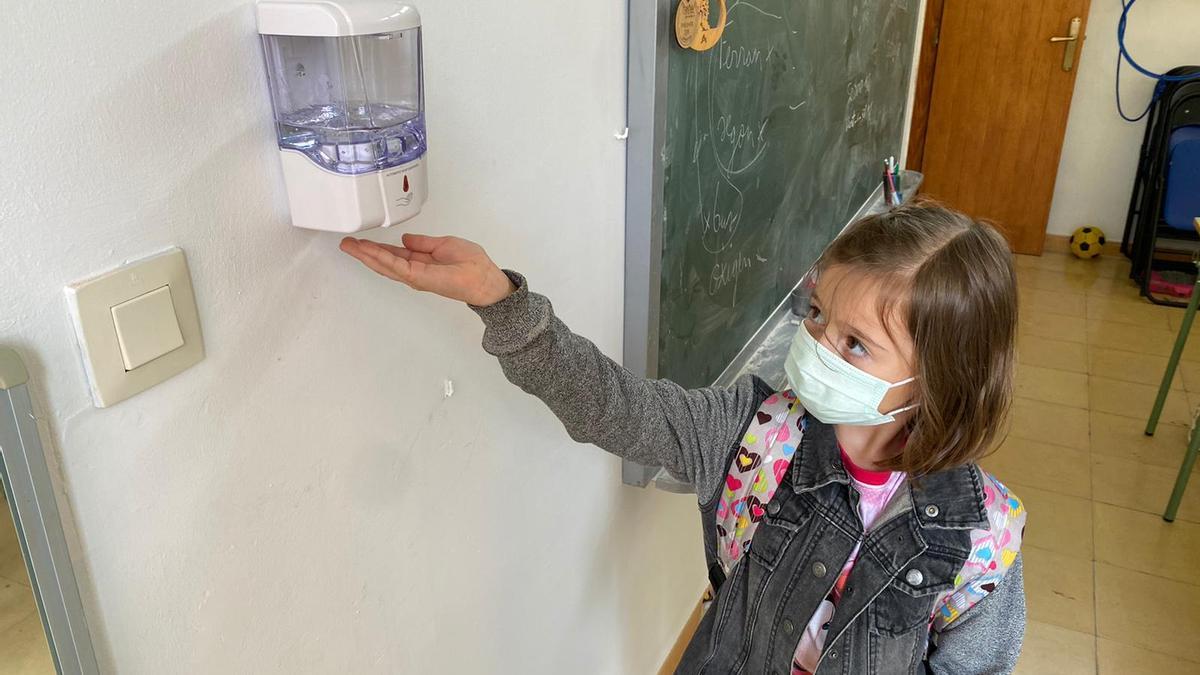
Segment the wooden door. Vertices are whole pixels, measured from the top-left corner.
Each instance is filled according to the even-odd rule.
[[[1005,232],[1015,253],[1041,254],[1047,223],[1090,0],[941,0],[941,15],[937,35],[923,152],[914,153],[926,180],[921,191],[971,215],[993,221]],[[1073,42],[1052,42],[1051,37],[1068,36],[1072,20],[1078,16],[1078,39]],[[1074,52],[1071,70],[1063,70],[1066,50]],[[914,115],[914,128],[924,115]],[[928,71],[927,54],[921,67]]]

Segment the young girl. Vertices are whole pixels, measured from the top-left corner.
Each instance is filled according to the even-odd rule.
[[[341,247],[374,271],[412,287],[469,303],[485,322],[483,347],[498,358],[508,379],[547,404],[574,438],[639,462],[664,466],[697,487],[714,600],[678,666],[681,673],[1007,673],[1013,669],[1024,636],[1025,604],[1019,547],[1026,514],[1019,499],[974,463],[990,450],[1005,419],[1011,398],[1016,311],[1016,280],[1007,244],[993,228],[934,204],[920,202],[859,220],[832,242],[818,264],[811,308],[790,349],[786,367],[790,389],[777,393],[756,377],[741,378],[733,387],[687,390],[669,381],[643,379],[623,369],[557,319],[547,298],[532,292],[520,274],[501,271],[478,245],[457,238],[404,235],[404,248],[346,238]]]

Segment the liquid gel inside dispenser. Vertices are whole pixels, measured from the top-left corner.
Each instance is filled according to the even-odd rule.
[[[395,224],[418,214],[427,195],[425,158],[426,148],[420,18],[415,8],[393,0],[259,0],[256,6],[281,158],[293,224],[303,228],[350,232]]]

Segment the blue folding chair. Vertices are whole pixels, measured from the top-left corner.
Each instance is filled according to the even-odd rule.
[[[1158,259],[1159,240],[1183,240],[1189,242],[1200,240],[1192,225],[1192,220],[1200,211],[1200,80],[1190,80],[1163,88],[1149,121],[1133,189],[1122,250],[1133,260],[1131,276],[1138,281],[1144,295],[1153,302],[1181,306],[1185,303],[1155,297],[1150,290],[1152,272],[1158,268],[1188,271],[1188,265]],[[1200,68],[1189,67],[1183,70],[1200,72]],[[1177,244],[1166,249],[1179,250]]]

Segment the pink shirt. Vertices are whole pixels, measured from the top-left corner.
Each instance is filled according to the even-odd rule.
[[[808,623],[801,637],[793,658],[792,675],[804,675],[814,670],[818,664],[828,628],[850,572],[858,557],[861,540],[853,550],[828,596],[820,605]],[[856,466],[842,449],[841,451],[842,462],[848,473],[853,486],[859,494],[858,510],[865,532],[869,530],[903,483],[905,476],[903,472],[872,471]]]

